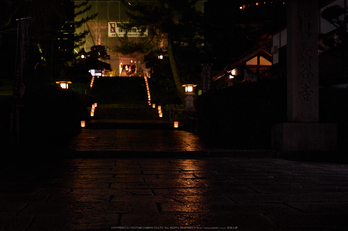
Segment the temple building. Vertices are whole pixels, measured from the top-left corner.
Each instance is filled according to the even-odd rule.
[[[112,70],[103,72],[103,76],[120,76],[124,77],[131,76],[150,76],[150,68],[146,68],[144,57],[145,54],[137,53],[139,54],[124,55],[116,51],[116,46],[120,46],[120,38],[124,37],[126,32],[120,28],[120,24],[129,22],[128,16],[126,13],[126,8],[120,0],[90,0],[89,3],[92,7],[91,9],[83,14],[79,15],[75,18],[76,21],[86,17],[86,16],[98,13],[97,17],[85,23],[82,27],[77,29],[77,33],[84,31],[88,31],[89,32],[86,38],[86,43],[79,49],[87,52],[91,50],[91,47],[100,45],[105,47],[108,55],[110,55],[110,59],[105,61],[110,64]],[[151,36],[148,31],[140,31],[136,28],[131,29],[133,30],[127,32],[127,36],[130,42],[139,42],[141,38]],[[204,1],[202,0],[196,4],[197,9],[203,12],[204,10]],[[84,1],[74,1],[75,6],[80,4]],[[148,0],[144,0],[141,2],[153,2]],[[133,1],[129,1],[128,4],[132,4]]]

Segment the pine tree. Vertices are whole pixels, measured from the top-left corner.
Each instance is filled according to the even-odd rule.
[[[137,42],[131,42],[127,37],[127,33],[121,41],[121,46],[118,46],[116,50],[125,54],[137,52],[139,53],[148,54],[151,52],[155,54],[167,52],[175,84],[179,96],[184,103],[184,93],[182,87],[182,83],[187,80],[194,77],[196,70],[194,68],[199,60],[197,58],[202,50],[203,39],[202,34],[202,13],[197,11],[195,7],[197,0],[188,1],[186,0],[157,0],[149,2],[129,2],[126,0],[121,0],[128,10],[127,13],[130,19],[129,23],[125,23],[121,26],[126,30],[130,30],[133,26],[144,32],[147,28],[149,37],[142,38]]]
[[[64,0],[52,0],[48,1],[44,0],[35,0],[27,3],[30,13],[31,21],[30,32],[32,41],[37,49],[33,49],[34,57],[36,56],[35,68],[42,68],[46,69],[46,77],[50,80],[59,76],[62,70],[63,70],[74,65],[77,54],[74,49],[83,45],[85,36],[87,35],[88,31],[84,31],[80,33],[75,33],[75,28],[79,28],[86,22],[96,17],[98,14],[93,14],[74,22],[74,18],[79,15],[89,11],[91,7],[86,0],[80,4],[75,6],[73,2]]]

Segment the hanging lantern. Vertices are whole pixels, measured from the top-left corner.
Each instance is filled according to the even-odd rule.
[[[156,104],[152,104],[152,108],[156,108]]]
[[[178,128],[179,126],[179,122],[178,121],[174,121],[174,128]]]
[[[81,128],[85,128],[86,124],[85,125],[85,121],[82,120],[81,123]]]

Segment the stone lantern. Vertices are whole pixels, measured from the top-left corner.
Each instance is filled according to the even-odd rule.
[[[188,112],[194,112],[195,110],[193,102],[194,100],[195,93],[194,92],[194,88],[198,85],[190,84],[185,84],[181,86],[185,88],[186,103],[185,110]]]

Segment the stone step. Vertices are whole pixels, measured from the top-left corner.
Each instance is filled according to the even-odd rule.
[[[134,120],[157,120],[159,119],[158,112],[156,109],[149,108],[109,108],[97,107],[94,118],[97,119],[103,119]]]
[[[92,91],[93,96],[95,97],[98,103],[113,104],[145,104],[146,106],[147,100],[146,84],[143,77],[121,77],[107,78],[103,78],[97,78],[94,83]]]

